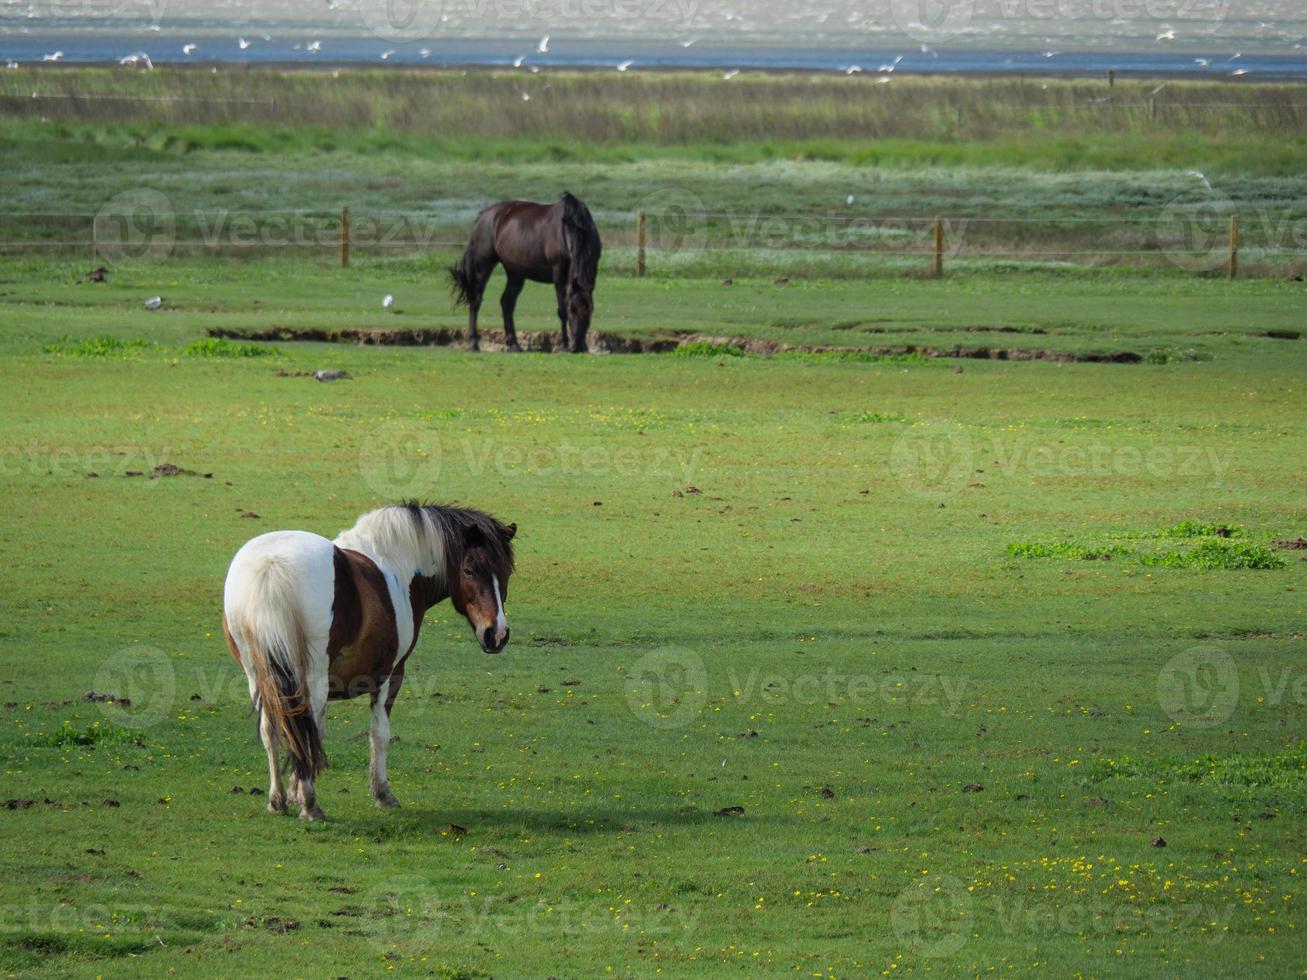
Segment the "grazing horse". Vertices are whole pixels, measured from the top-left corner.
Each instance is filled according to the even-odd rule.
[[[269,812],[287,812],[278,748],[285,745],[292,773],[290,801],[299,805],[302,820],[321,819],[313,782],[327,763],[322,744],[327,701],[368,695],[371,700],[370,762],[372,799],[379,808],[399,805],[389,788],[385,760],[390,739],[389,716],[427,610],[447,598],[468,621],[486,653],[500,653],[510,638],[504,607],[514,563],[512,541],[517,529],[476,510],[410,503],[370,511],[333,541],[308,532],[279,530],[246,542],[233,559],[225,583],[223,627],[228,647],[245,672],[270,770]]]
[[[469,307],[469,350],[479,350],[477,321],[485,290],[496,265],[503,263],[508,282],[500,301],[509,351],[520,351],[514,323],[514,308],[527,279],[554,284],[563,350],[568,348],[571,325],[571,352],[586,352],[586,336],[594,310],[593,296],[602,246],[596,226],[586,205],[569,193],[564,193],[557,203],[550,205],[519,201],[499,202],[479,214],[464,256],[450,268],[456,305],[465,304]]]

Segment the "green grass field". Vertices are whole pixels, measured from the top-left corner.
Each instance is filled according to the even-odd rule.
[[[1102,83],[669,76],[482,73],[17,71],[0,74],[0,242],[0,487],[8,508],[0,631],[0,967],[7,975],[577,976],[1007,974],[1166,976],[1301,975],[1307,797],[1307,636],[1304,631],[1307,442],[1302,267],[1302,119],[1297,86],[1168,86],[1151,112],[1151,82],[1120,82],[1106,110]],[[221,641],[221,589],[228,561],[250,536],[287,527],[333,535],[373,505],[410,497],[476,505],[520,526],[507,651],[487,658],[448,605],[431,613],[394,714],[390,776],[401,810],[371,807],[364,702],[329,709],[321,825],[266,814],[266,769],[241,674]],[[591,201],[608,241],[594,330],[610,339],[679,342],[669,353],[578,357],[285,340],[296,332],[456,330],[443,271],[476,209],[501,195],[552,197],[565,185]],[[1137,247],[1136,221],[1219,197],[1245,217],[1245,279],[1220,279],[1222,210],[1210,267],[1171,253],[1145,270],[1045,252]],[[895,214],[1048,220],[1049,224],[963,228],[969,248],[935,281],[910,247],[876,263],[823,243],[803,215],[864,218],[892,245]],[[94,212],[127,219],[162,194],[173,230],[159,251],[76,246]],[[631,276],[630,213],[700,205],[727,213],[651,252],[649,278]],[[373,234],[431,220],[426,245],[358,248],[348,269],[335,265],[332,221],[340,206],[393,218]],[[326,213],[204,232],[196,218],[276,207]],[[552,291],[529,287],[518,310],[520,331],[553,330]],[[497,276],[482,327],[498,329]],[[347,370],[350,379],[320,385],[317,369]]]
[[[1295,324],[1302,298],[1292,284],[1105,275],[795,284],[609,279],[595,328],[638,335],[676,330],[874,346],[886,338],[834,325],[865,321],[919,343],[1004,323],[1003,345],[1194,352],[1135,365],[832,356],[521,355],[321,344],[197,344],[211,327],[454,325],[434,269],[410,262],[364,263],[346,272],[294,263],[175,263],[114,269],[107,285],[76,283],[86,264],[8,263],[0,272],[7,396],[0,411],[10,566],[0,620],[4,777],[0,961],[11,974],[297,973],[301,975],[679,975],[687,972],[1172,974],[1301,971],[1304,782],[1303,561],[1274,542],[1305,537],[1303,343],[1260,336]],[[519,568],[508,609],[514,642],[488,659],[447,606],[432,613],[395,714],[391,777],[403,810],[374,811],[367,796],[364,704],[330,709],[322,826],[264,813],[265,770],[240,675],[220,641],[220,588],[230,555],[254,533],[293,526],[333,534],[375,503],[408,495],[474,503],[521,524]],[[548,327],[547,299],[530,290],[523,327]],[[324,385],[296,372],[345,368],[353,379]],[[148,478],[162,462],[212,476]],[[84,701],[87,692],[131,699],[131,706]],[[395,292],[400,314],[381,313],[382,292]]]

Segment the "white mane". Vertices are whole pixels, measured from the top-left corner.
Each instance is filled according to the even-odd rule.
[[[340,547],[365,553],[382,563],[406,582],[415,574],[443,579],[445,571],[445,552],[443,536],[424,509],[399,506],[387,506],[362,515],[353,527],[340,533],[334,543]]]

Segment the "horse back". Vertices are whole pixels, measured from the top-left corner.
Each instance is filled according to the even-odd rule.
[[[538,281],[553,282],[566,267],[567,253],[562,233],[561,208],[559,204],[544,204],[526,201],[505,201],[493,207],[482,215],[493,226],[495,251],[508,272]]]

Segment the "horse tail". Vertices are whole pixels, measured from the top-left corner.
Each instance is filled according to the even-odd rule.
[[[448,268],[451,278],[451,290],[456,308],[465,305],[470,305],[475,299],[475,275],[473,271],[473,244],[469,243],[462,257]]]
[[[266,555],[256,558],[246,577],[240,604],[240,648],[246,666],[255,677],[255,708],[265,713],[288,747],[293,771],[301,781],[312,781],[328,764],[310,696],[308,682],[310,659],[307,641],[298,611],[298,582],[291,562],[279,555]]]
[[[568,191],[562,195],[563,212],[562,221],[563,235],[570,262],[572,285],[587,291],[594,290],[598,266],[602,251],[602,245],[598,231],[588,207]]]

